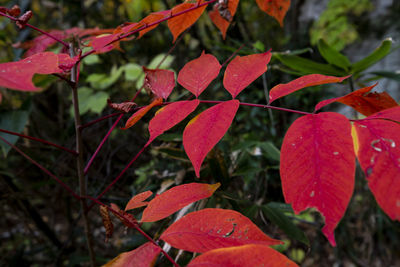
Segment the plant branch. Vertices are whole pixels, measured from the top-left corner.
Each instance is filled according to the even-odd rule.
[[[221,68],[225,66],[240,50],[244,47],[244,44],[242,44],[238,49],[234,51],[230,57],[221,65]]]
[[[39,138],[29,136],[14,132],[3,129],[0,129],[0,133],[1,132],[8,134],[17,136],[35,141],[48,145],[52,146],[70,153],[76,156],[79,154],[75,151],[61,146],[50,142]]]
[[[4,138],[1,136],[0,135],[0,139],[15,150],[33,164],[35,165],[45,173],[48,175],[58,183],[71,194],[74,198],[78,199],[82,198],[78,195],[67,185],[59,178],[44,167],[40,164],[34,160],[26,154],[21,150],[14,145],[9,142]]]
[[[247,106],[264,108],[278,110],[283,111],[300,114],[305,115],[307,115],[312,114],[312,113],[295,110],[284,108],[268,105],[257,104],[240,102],[240,105]],[[216,101],[202,100],[199,102],[203,103],[218,104],[223,102],[225,101]]]
[[[52,35],[51,34],[44,31],[28,23],[27,23],[23,25],[37,31],[49,37],[61,44],[67,49],[69,49],[69,44],[58,38]],[[16,22],[20,20],[19,19],[11,16],[2,12],[0,12],[0,16],[3,16],[8,18],[11,20]]]
[[[125,113],[117,112],[119,113],[113,113],[99,118],[84,124],[79,127],[81,131],[82,129],[83,131],[83,129],[91,126],[97,123],[107,119],[110,118],[123,114]]]
[[[82,197],[86,195],[86,183],[84,171],[83,146],[83,142],[81,133],[80,128],[81,124],[81,120],[79,110],[78,94],[77,89],[78,65],[74,65],[71,71],[71,82],[75,85],[71,87],[72,91],[72,100],[74,112],[75,129],[76,137],[76,150],[78,151],[77,164],[77,171],[79,182],[79,186],[81,199],[80,200],[83,217],[85,233],[86,237],[87,245],[89,251],[90,265],[94,267],[96,266],[95,256],[93,248],[93,244],[88,215],[87,202],[85,198]],[[73,44],[71,42],[70,47],[70,58],[75,57],[75,53]]]
[[[99,199],[113,187],[115,183],[117,183],[120,179],[131,166],[143,152],[145,149],[149,144],[146,144],[132,159],[118,175],[96,198],[97,200]],[[93,202],[88,208],[90,210],[93,206]]]
[[[169,255],[169,254],[162,249],[158,243],[154,240],[146,233],[141,229],[137,223],[133,223],[120,212],[111,208],[95,198],[90,196],[86,196],[85,198],[87,198],[91,200],[99,205],[106,207],[107,209],[113,213],[118,215],[118,216],[123,218],[127,224],[128,224],[142,235],[150,242],[161,249],[161,253],[176,267],[180,267]]]
[[[106,44],[105,46],[107,46],[135,34],[141,31],[151,27],[159,24],[172,18],[176,17],[194,10],[207,5],[215,2],[219,0],[209,0],[211,1],[204,2],[200,4],[198,4],[192,7],[187,9],[171,15],[167,17],[145,25],[133,31],[120,36]],[[87,56],[94,53],[95,51],[94,49],[90,51],[81,56],[79,61],[81,60]]]

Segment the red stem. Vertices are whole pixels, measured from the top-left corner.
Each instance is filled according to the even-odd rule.
[[[70,187],[63,182],[56,176],[40,164],[27,155],[25,153],[15,146],[2,137],[0,135],[0,139],[4,142],[10,146],[15,150],[29,161],[35,165],[44,172],[52,178],[57,182],[65,189],[75,198],[79,200],[81,197],[74,192]]]
[[[118,216],[123,218],[127,224],[128,224],[142,235],[150,242],[161,249],[161,253],[163,253],[166,258],[176,267],[180,267],[169,255],[168,253],[161,248],[161,246],[146,233],[140,228],[138,224],[133,223],[120,212],[111,208],[103,203],[97,199],[90,196],[86,196],[85,198],[89,199],[98,204],[105,207],[110,211],[115,214],[118,214]]]
[[[221,65],[221,68],[225,66],[240,50],[244,47],[244,44],[242,44],[238,49],[234,51],[230,57]]]
[[[58,38],[36,27],[28,23],[24,24],[24,25],[45,35],[53,39],[61,44],[67,49],[69,49],[69,44]],[[0,16],[3,16],[8,18],[11,20],[16,21],[14,22],[19,21],[19,19],[14,17],[10,16],[9,15],[2,12],[0,12]]]
[[[131,166],[137,159],[142,153],[144,150],[150,143],[148,144],[146,144],[133,158],[118,175],[96,198],[97,199],[99,199],[113,187],[116,182],[118,182],[118,181]],[[89,210],[92,208],[93,204],[89,206],[88,209]]]
[[[125,113],[117,112],[119,113],[115,113],[104,116],[92,121],[82,125],[79,127],[81,130],[90,126],[97,123],[112,117],[114,117]]]
[[[130,36],[136,33],[146,29],[153,26],[161,23],[170,19],[181,15],[206,5],[211,4],[219,0],[211,0],[197,5],[190,8],[174,14],[172,14],[168,17],[158,20],[149,24],[147,24],[140,28],[133,31],[120,36],[116,39],[112,41],[105,45],[106,46],[112,44]],[[88,52],[81,56],[80,60],[81,60],[87,56],[94,53],[95,51],[96,50],[92,50]]]
[[[0,129],[0,132],[7,133],[5,134],[15,135],[24,138],[32,140],[45,144],[52,146],[70,153],[76,156],[78,153],[75,151],[58,145],[45,140],[34,137],[29,136],[6,130],[2,129]]]

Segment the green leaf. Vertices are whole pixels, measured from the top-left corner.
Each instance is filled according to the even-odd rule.
[[[21,133],[28,121],[30,110],[17,110],[13,111],[4,112],[0,113],[0,128],[6,130]],[[19,137],[12,135],[0,132],[0,136],[2,137],[12,144],[16,143]],[[3,153],[4,157],[6,157],[11,148],[9,145],[0,140],[0,147]]]
[[[378,76],[378,78],[386,78],[391,79],[396,81],[400,81],[400,72],[398,71],[394,72],[386,71],[373,71],[375,72],[370,72],[370,73]]]
[[[98,55],[94,54],[90,55],[86,57],[82,60],[83,63],[87,65],[91,65],[96,64],[101,62],[100,57]]]
[[[350,67],[351,64],[348,58],[344,55],[339,52],[332,47],[327,44],[322,38],[318,42],[318,49],[323,58],[329,63],[336,66],[346,70]]]
[[[309,241],[302,230],[301,230],[285,215],[278,209],[273,206],[275,205],[271,205],[267,204],[267,205],[260,206],[263,213],[271,222],[275,224],[287,234],[289,238],[298,240],[299,241],[307,245],[309,245]]]
[[[328,64],[324,64],[315,62],[311,60],[296,56],[288,55],[284,55],[276,54],[276,58],[277,58],[285,65],[291,68],[304,74],[320,74],[338,76],[345,76],[347,73]]]
[[[156,66],[164,59],[165,55],[166,54],[160,54],[153,58],[153,59],[147,67],[150,69],[154,69],[158,67]],[[165,69],[170,67],[174,59],[174,56],[168,55],[162,63],[158,68],[159,69]]]
[[[137,64],[133,63],[129,63],[124,66],[123,66],[125,73],[125,79],[128,81],[134,81],[138,79],[142,74],[143,76],[143,70],[141,66]]]
[[[88,112],[101,113],[104,108],[106,107],[109,96],[106,92],[101,91],[97,92],[94,90],[88,87],[80,87],[78,90],[79,107],[80,115],[84,115]],[[73,108],[71,105],[70,112],[71,116],[73,116]]]
[[[103,74],[95,73],[88,76],[87,80],[90,84],[92,88],[97,89],[105,89],[109,87],[115,83],[121,75],[124,70],[124,66],[119,68],[113,67],[110,74]]]
[[[370,67],[379,61],[391,52],[390,50],[393,42],[392,38],[388,38],[383,41],[379,47],[375,49],[372,53],[363,59],[357,62],[352,65],[352,69],[353,73],[357,73],[362,71]]]
[[[273,143],[268,141],[269,142],[260,142],[259,145],[266,153],[267,158],[274,159],[272,160],[280,161],[280,151]]]

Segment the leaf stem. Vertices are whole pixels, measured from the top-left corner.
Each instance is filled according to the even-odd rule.
[[[28,23],[27,23],[23,25],[37,31],[51,38],[61,44],[67,49],[69,49],[69,44],[58,38],[52,35],[51,34],[44,31]],[[16,22],[20,20],[19,19],[11,16],[2,12],[0,12],[0,16],[3,16],[8,18],[11,20]]]
[[[81,199],[81,197],[75,193],[72,189],[59,178],[44,167],[36,161],[34,160],[17,147],[9,142],[4,138],[1,136],[0,135],[0,139],[15,150],[21,155],[48,175],[58,183],[71,194],[74,198],[79,199]]]
[[[239,48],[234,51],[230,57],[226,60],[225,61],[221,66],[221,68],[225,66],[240,50],[244,47],[244,44],[242,44]]]
[[[84,124],[79,127],[81,131],[82,129],[83,131],[83,129],[91,126],[97,123],[107,119],[110,118],[123,114],[124,113],[119,112],[117,113],[113,113],[99,118]]]
[[[141,229],[137,223],[133,223],[120,212],[115,210],[108,206],[103,203],[97,199],[93,197],[89,196],[84,197],[87,198],[91,200],[99,205],[106,207],[108,210],[115,214],[125,219],[125,222],[140,233],[142,235],[150,242],[161,249],[161,253],[176,267],[180,267],[169,255],[168,253],[161,248],[161,246],[146,233]]]
[[[35,141],[48,145],[55,147],[61,150],[63,150],[72,154],[75,156],[79,154],[75,151],[61,146],[50,142],[42,139],[30,136],[29,136],[14,132],[3,129],[0,129],[0,133],[1,132],[8,134],[17,136]]]

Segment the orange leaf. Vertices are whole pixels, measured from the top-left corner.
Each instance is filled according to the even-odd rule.
[[[41,88],[35,87],[32,82],[32,78],[34,74],[43,74],[60,73],[63,71],[59,67],[59,60],[61,59],[65,61],[69,56],[65,54],[61,54],[57,55],[52,52],[42,52],[44,53],[39,53],[19,61],[15,62],[0,63],[0,86],[5,87],[11,89],[23,91],[37,91]]]
[[[145,72],[145,87],[151,90],[157,97],[161,97],[165,100],[166,100],[174,88],[175,86],[175,76],[173,71],[166,70],[162,69],[148,69],[145,67],[143,67],[143,71]]]
[[[111,212],[127,227],[133,227],[132,224],[137,224],[137,222],[133,215],[126,212],[120,209],[116,204],[112,203],[110,204]]]
[[[221,66],[218,61],[214,56],[210,54],[206,54],[203,52],[200,57],[193,60],[187,63],[180,71],[178,75],[178,83],[191,92],[197,97],[203,92],[214,79],[218,76]]]
[[[221,248],[208,251],[192,260],[187,267],[222,266],[227,266],[243,267],[252,266],[275,267],[294,267],[298,265],[286,257],[286,256],[267,246],[251,244],[249,245],[237,246],[233,247]]]
[[[290,6],[290,0],[256,0],[257,3],[260,9],[265,12],[269,15],[273,17],[280,23],[281,27],[283,27],[283,20]]]
[[[236,211],[212,208],[208,208],[202,210],[190,213],[181,218],[166,229],[163,233],[160,238],[172,246],[176,248],[194,252],[203,253],[218,248],[237,246],[248,244],[273,245],[282,244],[283,242],[271,238],[266,235],[249,219]]]
[[[225,134],[232,122],[234,118],[240,103],[238,100],[230,100],[216,105],[204,111],[191,120],[187,125],[183,133],[183,143],[185,151],[193,165],[197,177],[200,177],[200,169],[201,165],[209,151],[214,147]]]
[[[314,86],[324,84],[341,82],[351,76],[339,77],[331,76],[327,76],[319,74],[309,74],[311,75],[306,75],[291,81],[291,82],[285,84],[281,84],[274,86],[270,91],[269,96],[270,104],[277,99],[290,94],[306,87]]]
[[[230,19],[227,20],[226,18],[222,17],[219,11],[217,6],[214,6],[213,10],[209,12],[209,16],[212,21],[221,32],[224,40],[226,36],[226,32],[234,15],[235,15],[239,1],[240,0],[228,0],[228,8],[223,11],[224,12],[229,12]]]
[[[367,119],[354,122],[354,126],[358,145],[358,151],[356,151],[361,167],[365,172],[369,187],[373,194],[377,202],[382,209],[391,219],[400,221],[400,139],[400,125],[396,122],[380,119],[371,119]],[[380,112],[383,118],[385,116],[385,111]],[[395,108],[400,116],[400,108]]]
[[[173,42],[175,42],[178,36],[188,28],[193,25],[202,14],[207,6],[208,5],[204,5],[204,6],[194,9],[183,14],[175,17],[168,20],[167,24],[170,30],[173,35]],[[172,8],[171,13],[173,15],[179,14],[184,11],[193,8],[197,6],[197,3],[183,3]],[[203,0],[197,2],[199,3],[203,3]]]
[[[157,98],[150,104],[142,108],[134,113],[127,121],[125,125],[126,126],[120,129],[125,130],[131,127],[136,124],[139,120],[151,110],[154,106],[161,105],[163,101],[162,98]]]
[[[164,18],[168,15],[170,14],[170,10],[165,10],[167,11],[154,12],[150,14],[143,19],[139,22],[141,25],[145,25],[150,24],[154,22]],[[158,26],[158,24],[157,24],[140,31],[139,34],[138,39],[140,38],[146,33],[150,31]]]
[[[130,199],[125,208],[125,212],[126,211],[141,207],[148,205],[149,202],[143,202],[153,194],[151,191],[146,191],[136,195]]]
[[[108,211],[107,207],[103,206],[99,206],[101,218],[102,216],[103,225],[106,231],[106,237],[105,242],[107,243],[110,237],[112,236],[114,228]]]
[[[234,98],[244,89],[260,76],[267,70],[267,65],[271,58],[271,54],[268,50],[268,52],[259,54],[255,54],[241,57],[237,56],[229,63],[225,71],[223,80],[223,84],[225,88],[232,96]]]
[[[293,209],[296,214],[310,207],[315,207],[325,218],[325,225],[322,231],[332,245],[335,247],[334,230],[344,214],[353,192],[354,185],[355,159],[350,123],[348,119],[341,114],[328,112],[307,115],[298,119],[291,125],[284,138],[281,150],[280,170],[283,192],[286,202],[292,204]]]
[[[388,93],[384,92],[379,93],[377,92],[370,92],[377,84],[377,83],[371,86],[362,88],[355,91],[344,96],[326,100],[322,101],[316,105],[315,110],[316,111],[329,104],[335,102],[339,102],[348,105],[362,114],[368,116],[373,114],[379,111],[398,106],[396,102]]]
[[[131,251],[122,253],[104,265],[102,267],[128,267],[126,266],[133,267],[151,267],[155,264],[157,257],[161,251],[161,249],[159,246],[155,246],[153,243],[147,242],[141,246]]]
[[[196,109],[200,102],[198,99],[190,101],[180,101],[169,104],[165,106],[158,110],[156,114],[150,122],[149,125],[150,138],[146,145],[146,146],[150,144],[154,139],[180,122]]]
[[[209,184],[192,183],[188,184],[185,184],[174,187],[157,196],[152,200],[150,202],[143,212],[141,222],[151,222],[160,220],[167,217],[172,214],[191,203],[206,198],[210,197],[214,192],[220,185],[220,183],[214,184]]]

